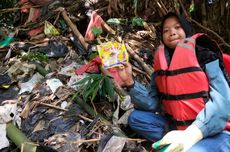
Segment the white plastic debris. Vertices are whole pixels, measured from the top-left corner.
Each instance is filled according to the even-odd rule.
[[[61,86],[63,86],[63,84],[59,79],[53,78],[54,79],[50,79],[46,81],[46,83],[50,88],[53,93],[55,93],[57,89]]]
[[[120,98],[119,100],[121,101],[120,106],[120,108],[124,110],[128,110],[134,108],[133,102],[132,104],[131,101],[131,97],[128,95],[125,96],[121,98],[123,99]]]
[[[128,118],[130,114],[134,109],[134,106],[132,102],[131,104],[131,97],[128,95],[127,95],[123,97],[117,96],[117,107],[113,114],[113,120],[112,118],[113,124],[122,124],[127,125],[128,123]],[[119,111],[120,107],[121,109],[127,111],[120,117],[119,118],[119,113],[120,109]]]
[[[25,92],[26,92],[30,93],[38,82],[40,82],[43,77],[41,74],[37,73],[35,74],[34,74],[30,80],[24,83],[21,83],[20,86],[21,90],[20,90],[19,94],[21,94]]]
[[[17,104],[15,100],[7,100],[1,103],[3,104],[0,107],[0,149],[2,149],[9,146],[9,142],[6,136],[6,123],[7,123],[15,119],[16,116]]]
[[[72,62],[71,64],[66,66],[62,68],[61,69],[58,73],[61,74],[69,76],[77,75],[75,73],[75,70],[81,66],[82,65],[77,64],[76,62]]]
[[[68,83],[67,82],[67,86],[68,86],[76,90],[80,89],[79,88],[79,86],[76,86],[75,83],[85,78],[86,76],[86,74],[81,74],[83,75],[75,75],[71,76],[71,77]]]
[[[6,124],[0,124],[0,139],[1,137],[0,144],[0,150],[4,148],[9,146],[9,142],[6,136]]]
[[[17,105],[16,101],[14,100],[6,100],[2,102],[2,106],[0,106],[0,124],[4,124],[14,119],[16,115]]]
[[[127,138],[115,136],[112,136],[105,146],[102,152],[122,152],[122,150],[127,140]]]
[[[65,101],[64,100],[61,104],[61,108],[64,108],[64,110],[67,106],[69,104]]]

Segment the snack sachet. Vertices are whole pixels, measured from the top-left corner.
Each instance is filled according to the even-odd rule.
[[[110,42],[103,43],[97,46],[97,49],[99,53],[99,56],[102,62],[102,66],[106,69],[110,69],[108,68],[123,66],[122,63],[124,62],[128,62],[128,54],[125,45],[116,41],[108,41]]]

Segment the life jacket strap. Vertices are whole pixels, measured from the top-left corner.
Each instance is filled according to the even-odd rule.
[[[173,95],[168,94],[160,93],[161,99],[166,100],[180,100],[191,99],[203,97],[203,98],[207,98],[208,96],[208,92],[206,91],[201,91],[199,92],[187,94]]]
[[[175,70],[158,70],[153,73],[157,76],[172,76],[185,73],[198,71],[202,71],[203,70],[199,67],[186,67],[188,68],[183,68]]]
[[[182,121],[176,120],[171,116],[172,115],[166,114],[165,115],[168,119],[168,120],[172,122],[173,125],[178,126],[188,126],[192,124],[195,120],[196,119],[188,120],[182,120],[184,121],[180,120]]]

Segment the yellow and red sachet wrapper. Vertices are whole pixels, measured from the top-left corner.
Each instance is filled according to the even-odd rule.
[[[97,51],[98,49],[99,56],[101,60],[103,68],[108,69],[114,67],[124,66],[121,64],[124,62],[128,62],[128,54],[125,45],[116,41],[108,41],[110,42],[103,43],[97,46]]]

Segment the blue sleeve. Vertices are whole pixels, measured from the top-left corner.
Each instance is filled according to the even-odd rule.
[[[131,97],[132,103],[134,104],[135,108],[146,111],[152,111],[154,112],[159,111],[159,104],[158,93],[155,82],[154,76],[152,73],[150,86],[148,90],[142,85],[139,82],[135,81],[134,87],[128,92]]]
[[[210,93],[210,98],[206,104],[204,109],[199,113],[196,119],[193,123],[194,124],[202,131],[204,137],[214,135],[222,131],[225,127],[226,123],[229,118],[230,108],[230,91],[229,86],[219,65],[219,60],[215,60],[205,65],[205,68],[206,74],[209,80],[209,84],[210,90],[209,95]]]

